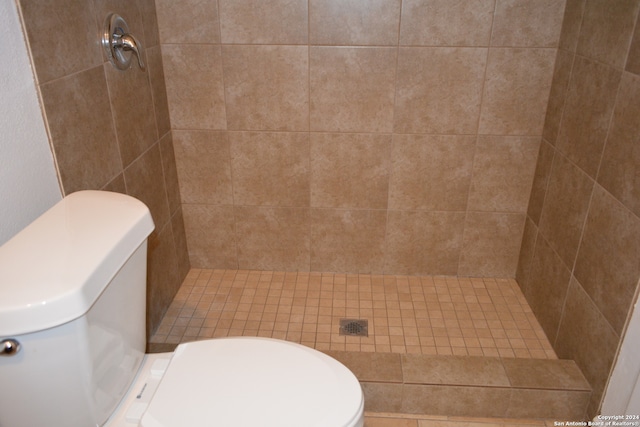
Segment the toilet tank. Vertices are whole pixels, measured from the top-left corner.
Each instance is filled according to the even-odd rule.
[[[2,343],[0,359],[0,427],[39,426],[87,427],[103,425],[130,385],[144,356],[145,346],[146,261],[147,239],[154,227],[148,208],[142,202],[122,194],[97,191],[80,191],[66,197],[0,248],[0,339]],[[19,343],[19,349],[13,352],[6,343]]]

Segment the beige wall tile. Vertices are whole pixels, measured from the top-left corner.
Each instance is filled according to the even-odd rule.
[[[471,134],[477,131],[482,85],[486,62],[487,50],[482,48],[399,48],[398,71],[395,108],[395,119],[394,132],[401,133]]]
[[[218,18],[218,2],[194,0],[183,0],[179,1],[169,0],[156,0],[156,10],[158,21],[160,39],[163,44],[172,43],[220,43],[220,32]]]
[[[148,270],[149,274],[149,285],[147,288],[147,328],[149,333],[152,333],[155,325],[159,325],[166,309],[170,305],[175,294],[180,286],[180,280],[174,240],[171,224],[168,224],[160,229],[154,237],[149,240],[148,257],[149,266]]]
[[[388,132],[392,131],[396,56],[398,50],[391,48],[315,47],[311,47],[309,76],[310,82],[310,129],[317,131],[371,132]]]
[[[46,2],[37,2],[21,0],[20,5],[35,71],[40,84],[80,71],[95,67],[103,62],[103,55],[96,36],[97,30],[93,2],[68,0],[61,0]],[[61,33],[73,35],[73,47],[54,38]]]
[[[167,93],[172,129],[226,129],[226,118],[220,48],[219,46],[199,44],[195,45],[162,45],[162,51]]]
[[[572,359],[577,363],[592,388],[592,392],[588,413],[595,414],[598,409],[615,356],[620,338],[611,327],[595,305],[576,280],[572,279],[566,301],[562,320],[555,344],[555,348],[559,358]],[[583,351],[587,347],[591,351]]]
[[[312,133],[310,151],[311,187],[311,206],[316,207],[387,209],[390,163],[391,141],[391,135],[361,134],[344,134]]]
[[[495,0],[485,0],[469,2],[453,2],[449,0],[404,0],[402,6],[402,23],[400,33],[400,45],[442,46],[489,46]]]
[[[311,209],[311,262],[310,267],[312,271],[332,271],[379,274],[383,272],[386,224],[386,210],[359,210]]]
[[[267,207],[239,206],[234,208],[236,223],[236,231],[238,246],[238,268],[243,269],[269,269],[287,271],[309,271],[310,259],[310,208],[279,208]]]
[[[308,39],[308,8],[306,0],[271,0],[267,2],[260,0],[219,0],[222,43],[255,44],[306,44]]]
[[[164,68],[162,62],[161,46],[156,46],[146,49],[147,64],[152,94],[157,132],[160,138],[171,130],[170,116],[165,81]]]
[[[618,94],[598,176],[598,182],[610,192],[637,215],[640,215],[640,148],[638,144],[640,132],[640,85],[640,77],[624,72]]]
[[[179,210],[175,212],[171,219],[171,224],[173,235],[176,255],[178,266],[177,265],[178,281],[181,285],[183,279],[185,278],[191,267],[189,258],[188,245],[184,223],[184,219],[181,207]],[[176,286],[174,283],[172,286]]]
[[[156,228],[154,233],[158,233],[170,219],[170,214],[165,185],[163,177],[163,168],[159,145],[158,143],[148,150],[128,167],[124,171],[124,176],[127,188],[127,193],[145,203],[151,212],[152,217]]]
[[[540,137],[520,137],[478,136],[473,167],[473,175],[469,192],[468,209],[478,211],[511,212],[525,212],[528,204],[540,143]]]
[[[560,35],[565,4],[565,0],[497,0],[492,32],[491,46],[528,47],[557,47]]]
[[[540,220],[539,229],[549,244],[558,254],[567,266],[573,266],[588,208],[589,199],[594,185],[593,181],[578,168],[561,155],[556,154],[551,171],[550,180]]]
[[[458,261],[462,240],[465,212],[426,212],[404,211],[389,211],[387,221],[387,242],[384,269],[386,273],[397,274],[421,274],[454,275],[458,273]]]
[[[640,74],[640,24],[639,26],[640,18],[640,13],[636,22],[636,23],[634,32],[625,67],[626,70],[633,73],[637,75]]]
[[[308,101],[309,97],[308,78],[308,48],[301,46],[240,46],[224,45],[223,49],[225,92],[229,130],[273,130],[306,131],[309,127]]]
[[[229,143],[226,132],[204,131],[173,131],[173,141],[180,192],[183,204],[233,204],[231,173],[231,164]]]
[[[308,207],[310,198],[309,135],[304,133],[228,132],[231,152],[231,168],[233,179],[233,202],[238,205],[258,205],[300,207]]]
[[[557,54],[552,84],[550,89],[549,100],[546,111],[545,120],[542,135],[550,144],[555,145],[566,100],[567,90],[569,85],[572,67],[575,55],[564,50],[559,49]]]
[[[123,165],[125,168],[142,153],[158,140],[152,95],[148,75],[136,68],[123,72],[115,68],[110,64],[105,64],[105,74],[110,95],[111,107]]]
[[[537,226],[539,223],[548,186],[555,150],[543,138],[540,148],[536,165],[532,187],[530,194],[527,214]]]
[[[621,77],[621,72],[605,65],[588,60],[581,57],[576,57],[570,82],[562,120],[560,125],[556,147],[565,154],[591,177],[595,177],[602,152],[615,101],[615,97]]]
[[[531,269],[535,246],[538,235],[538,230],[536,225],[532,222],[530,217],[527,217],[525,221],[525,225],[523,233],[522,244],[520,250],[518,264],[515,277],[520,288],[525,295],[527,294],[529,286]]]
[[[566,0],[563,22],[559,43],[559,47],[575,54],[578,42],[586,0]]]
[[[525,214],[501,213],[468,212],[466,218],[458,271],[459,275],[469,276],[473,275],[487,277],[515,277],[524,226]]]
[[[578,42],[577,53],[595,60],[600,61],[619,69],[624,67],[630,41],[632,37],[636,18],[640,4],[640,0],[620,0],[613,3],[607,0],[592,0],[586,2],[581,29]]]
[[[538,232],[531,267],[530,279],[527,284],[525,296],[548,338],[552,343],[556,339],[571,275],[570,271],[562,260],[549,245],[543,237]]]
[[[623,206],[600,186],[596,186],[592,200],[575,266],[574,275],[616,332],[621,336],[631,307],[640,275],[640,267],[637,262],[640,257],[640,219]]]
[[[59,170],[61,182],[66,194],[83,189],[99,189],[122,170],[122,166],[109,102],[108,89],[102,65],[95,68],[40,86],[52,144]]]
[[[167,196],[169,211],[172,215],[181,208],[181,202],[177,170],[174,151],[172,134],[170,132],[160,139],[159,143],[162,161],[162,169],[165,186],[167,192]]]
[[[545,49],[491,48],[489,52],[479,129],[479,133],[484,134],[511,135],[540,135],[543,127],[556,53],[554,49]]]
[[[310,43],[322,45],[398,45],[398,31],[400,19],[400,0],[372,0],[365,2],[358,0],[311,0],[309,4],[310,34]]]
[[[440,210],[461,211],[466,209],[475,147],[475,136],[394,135],[393,143],[391,180],[389,190],[389,208],[399,210]]]
[[[237,248],[234,221],[234,208],[230,206],[183,204],[184,223],[191,266],[195,268],[207,268],[211,267],[237,269],[238,265]]]

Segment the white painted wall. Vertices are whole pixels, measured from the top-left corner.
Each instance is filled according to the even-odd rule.
[[[631,319],[623,340],[617,360],[607,387],[601,413],[604,415],[640,415],[640,305],[636,299],[633,310]]]
[[[32,70],[16,4],[10,0],[0,0],[0,99],[0,246],[62,198],[52,155],[38,98]]]

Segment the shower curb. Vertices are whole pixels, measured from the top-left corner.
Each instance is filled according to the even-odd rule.
[[[579,421],[586,420],[586,412],[591,394],[591,387],[574,361],[558,359],[527,359],[467,356],[435,356],[407,354],[323,351],[346,365],[361,382],[365,395],[365,411],[376,412],[499,418],[530,418]]]

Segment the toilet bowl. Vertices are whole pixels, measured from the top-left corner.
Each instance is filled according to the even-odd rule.
[[[319,351],[291,342],[267,338],[241,337],[213,339],[181,344],[173,353],[145,354],[145,316],[147,239],[154,227],[147,207],[137,200],[121,194],[95,191],[82,191],[68,196],[0,248],[0,379],[0,427],[38,426],[63,427],[109,426],[180,427],[198,426],[333,427],[362,427],[364,422],[364,397],[358,380],[344,365]]]

